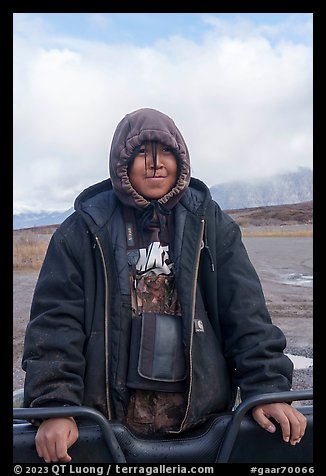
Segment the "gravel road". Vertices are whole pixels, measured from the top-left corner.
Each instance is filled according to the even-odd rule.
[[[244,242],[251,260],[260,278],[268,307],[274,324],[281,328],[287,339],[287,345],[285,352],[292,355],[305,357],[313,359],[313,238],[309,237],[245,237]],[[313,388],[313,366],[306,368],[295,368],[293,378],[293,390]],[[306,400],[306,405],[312,402]]]

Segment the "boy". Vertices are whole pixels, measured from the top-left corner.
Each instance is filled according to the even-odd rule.
[[[83,191],[75,201],[75,211],[53,234],[36,286],[31,309],[31,319],[26,332],[23,367],[26,372],[25,387],[25,406],[87,405],[98,409],[109,419],[122,421],[138,434],[157,435],[178,433],[204,422],[212,415],[233,408],[235,388],[240,387],[242,399],[258,394],[291,389],[293,365],[283,352],[286,344],[284,335],[271,321],[258,277],[251,264],[242,242],[239,227],[212,199],[207,186],[190,175],[190,159],[186,143],[172,119],[157,110],[144,108],[126,115],[117,126],[110,150],[110,178]],[[42,421],[36,436],[37,453],[47,461],[71,461],[67,451],[78,437],[78,430],[73,417]],[[280,424],[284,441],[297,444],[305,432],[306,418],[293,407],[283,402],[258,406],[252,412],[257,423],[270,432],[276,431],[271,418]]]

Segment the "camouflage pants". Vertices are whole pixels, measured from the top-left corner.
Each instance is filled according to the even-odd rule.
[[[163,434],[170,430],[178,430],[185,412],[186,402],[185,394],[179,393],[154,392],[142,390],[135,390],[131,396],[128,410],[127,423],[135,432],[148,435],[158,434]]]

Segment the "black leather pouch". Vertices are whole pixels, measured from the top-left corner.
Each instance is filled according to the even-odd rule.
[[[139,318],[134,318],[132,324],[130,355],[127,385],[132,388],[160,391],[173,392],[181,392],[186,390],[186,367],[182,339],[182,317],[168,314],[162,314],[150,312],[146,312]]]

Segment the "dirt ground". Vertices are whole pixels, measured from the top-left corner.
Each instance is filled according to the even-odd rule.
[[[244,242],[251,260],[260,278],[268,307],[273,323],[282,329],[287,339],[286,353],[313,359],[313,237],[245,237]],[[293,390],[313,388],[313,365],[308,368],[295,368],[293,378]],[[307,405],[312,402],[306,401]]]
[[[313,272],[312,249],[312,238],[306,237],[245,237],[244,242],[251,260],[254,265],[261,280],[266,300],[273,322],[283,330],[287,339],[286,353],[313,358],[313,298],[312,279]],[[13,295],[13,390],[23,388],[24,378],[24,373],[21,367],[21,358],[25,331],[28,320],[33,292],[39,271],[14,271]],[[313,384],[312,367],[294,370],[293,389],[299,389],[312,388]]]
[[[13,276],[13,391],[23,387],[25,373],[21,368],[21,359],[25,332],[26,326],[28,322],[31,303],[33,293],[39,272],[34,270],[28,271],[14,271]]]

